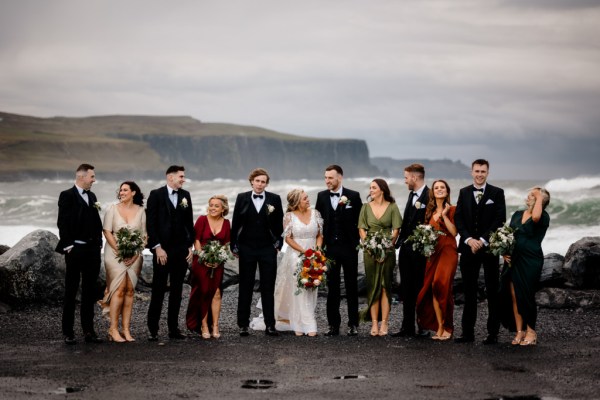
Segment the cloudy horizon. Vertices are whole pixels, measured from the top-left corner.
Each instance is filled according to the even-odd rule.
[[[62,116],[74,117],[117,114],[165,115],[188,115],[202,121],[251,125],[302,136],[365,139],[372,157],[451,159],[469,164],[475,158],[489,158],[497,178],[545,179],[600,174],[600,40],[600,4],[591,0],[382,1],[339,0],[294,2],[270,0],[244,1],[182,1],[168,4],[155,1],[97,2],[21,0],[3,2],[0,25],[0,111],[43,117]]]

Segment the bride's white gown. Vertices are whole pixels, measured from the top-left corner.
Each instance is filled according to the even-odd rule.
[[[295,294],[297,290],[297,277],[294,275],[298,266],[300,253],[288,246],[278,267],[274,294],[275,306],[276,330],[291,331],[306,333],[317,332],[317,325],[315,317],[315,312],[318,289],[308,290],[301,289],[300,294]],[[284,227],[284,238],[290,236],[304,249],[315,248],[317,235],[322,232],[323,221],[319,212],[311,209],[311,217],[308,224],[304,224],[292,211],[285,214],[283,223]],[[265,330],[265,325],[261,314],[258,318],[254,318],[250,325],[253,330]],[[261,308],[260,300],[257,307]]]

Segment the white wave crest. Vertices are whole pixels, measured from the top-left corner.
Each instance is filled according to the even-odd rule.
[[[559,179],[553,179],[546,183],[545,187],[551,192],[571,192],[573,191],[600,188],[600,177],[576,177],[578,178],[568,179],[563,178]]]

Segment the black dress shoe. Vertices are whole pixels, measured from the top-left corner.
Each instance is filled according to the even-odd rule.
[[[265,334],[269,336],[279,336],[279,333],[274,326],[270,326],[272,327],[266,327],[265,330]]]
[[[328,336],[338,336],[339,334],[339,328],[333,327],[334,326],[329,326],[328,331],[323,335]]]
[[[96,334],[97,333],[91,332],[93,333],[88,333],[84,335],[84,339],[86,343],[103,343],[103,340],[99,338]]]
[[[351,327],[350,325],[348,332],[347,330],[347,335],[350,336],[357,336],[358,334],[358,330],[357,326],[353,325]]]
[[[416,337],[422,339],[429,338],[430,336],[430,332],[428,331],[423,330],[419,330],[416,335]]]
[[[486,338],[482,343],[485,345],[489,345],[496,344],[498,343],[498,339],[497,335],[488,335]]]
[[[415,332],[410,330],[405,329],[401,329],[399,332],[392,334],[389,336],[396,337],[413,337],[415,336]]]
[[[168,335],[170,339],[186,339],[187,337],[187,335],[178,330],[174,331],[170,331]]]
[[[241,327],[240,330],[240,335],[241,337],[245,337],[249,336],[249,328],[247,327]]]
[[[157,342],[158,340],[158,334],[156,333],[150,333],[147,339],[148,341],[153,342]]]
[[[457,337],[454,341],[457,343],[470,343],[474,342],[474,336],[470,335],[462,335],[464,336]]]
[[[74,335],[66,335],[64,338],[64,340],[65,344],[70,345],[75,345],[77,342],[74,337]]]

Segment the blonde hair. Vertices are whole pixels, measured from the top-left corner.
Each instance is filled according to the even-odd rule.
[[[300,189],[293,189],[288,193],[287,198],[287,202],[288,202],[286,211],[291,212],[297,210],[299,206],[301,199],[302,194],[304,193],[304,190]]]
[[[541,192],[542,196],[542,207],[543,211],[546,208],[550,201],[550,194],[548,190],[542,187],[537,186],[532,188],[529,191],[539,190]]]
[[[226,196],[222,194],[217,194],[209,198],[208,202],[209,204],[211,200],[216,199],[220,200],[221,202],[223,207],[223,211],[222,215],[223,217],[227,215],[229,213],[229,209],[228,200]]]

